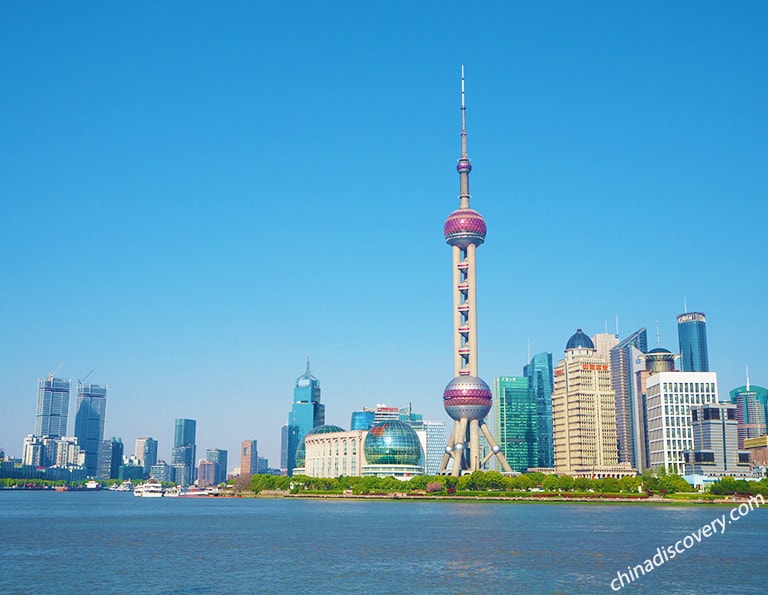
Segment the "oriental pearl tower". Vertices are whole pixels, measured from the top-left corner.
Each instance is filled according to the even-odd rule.
[[[492,405],[492,390],[478,375],[477,350],[476,250],[485,241],[486,223],[481,214],[470,208],[469,177],[472,167],[467,154],[466,111],[464,97],[464,69],[462,65],[461,92],[461,111],[462,119],[461,142],[461,155],[457,165],[460,181],[459,208],[449,215],[444,226],[445,242],[451,246],[453,258],[453,289],[454,377],[445,388],[443,398],[445,410],[455,422],[439,468],[439,473],[447,473],[449,461],[453,461],[451,472],[454,476],[481,469],[494,455],[498,458],[504,471],[512,472],[509,465],[485,422]],[[481,460],[480,445],[480,431],[486,437],[492,451]]]

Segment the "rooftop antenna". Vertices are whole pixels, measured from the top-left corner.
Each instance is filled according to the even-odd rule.
[[[687,302],[685,297],[684,300],[684,313],[687,313]]]
[[[656,322],[656,334],[657,344],[657,348],[661,348],[661,343],[659,325],[658,319]]]
[[[747,364],[746,367],[746,391],[750,391],[749,369],[748,365]]]
[[[309,375],[310,375],[310,356],[307,352],[307,357],[306,374]]]
[[[616,336],[616,338],[619,338],[619,318],[617,314],[615,317]]]
[[[604,322],[605,332],[605,334],[608,334],[608,325],[607,318]]]

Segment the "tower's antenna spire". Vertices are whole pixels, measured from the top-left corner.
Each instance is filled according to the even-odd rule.
[[[748,365],[747,364],[746,367],[746,391],[750,391],[749,369]]]
[[[656,324],[656,331],[657,347],[661,348],[661,342],[659,326],[659,322],[657,319]]]
[[[311,374],[310,369],[310,356],[308,353],[306,359],[307,360],[306,369],[306,374],[309,376]]]
[[[684,299],[684,313],[687,313],[687,300],[684,296],[683,301]]]
[[[467,158],[466,135],[466,117],[465,94],[465,86],[464,65],[462,65],[461,70],[461,106],[462,126],[461,137],[462,143],[461,150],[462,148],[461,158]]]
[[[461,71],[461,115],[462,119],[461,142],[461,156],[457,165],[457,170],[460,175],[460,209],[468,209],[470,205],[469,182],[469,174],[472,168],[470,161],[467,155],[466,111],[465,100],[465,90],[464,67],[462,64]]]

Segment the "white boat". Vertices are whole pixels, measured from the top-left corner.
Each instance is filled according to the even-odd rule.
[[[154,479],[149,479],[148,481],[135,487],[134,490],[134,496],[149,497],[157,498],[158,497],[163,497],[165,491],[160,482]]]
[[[182,486],[174,486],[165,490],[164,497],[178,497],[183,494],[184,490]]]
[[[133,491],[134,487],[131,481],[129,480],[125,480],[127,481],[123,481],[120,485],[115,487],[115,491],[124,492],[129,491]]]

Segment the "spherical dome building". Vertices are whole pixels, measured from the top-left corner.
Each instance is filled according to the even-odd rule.
[[[364,452],[366,460],[369,465],[419,465],[422,455],[422,447],[418,436],[410,425],[401,421],[394,420],[377,423],[369,430],[364,442]]]
[[[479,377],[467,376],[457,376],[449,382],[444,391],[443,396],[445,410],[452,419],[457,420],[464,418],[471,420],[481,420],[487,417],[492,405],[492,392],[488,385]]]
[[[566,350],[577,349],[595,349],[593,341],[583,332],[581,328],[578,328],[576,333],[571,336],[566,345]]]
[[[328,424],[330,425],[322,425],[312,429],[301,438],[296,450],[296,468],[304,468],[306,460],[306,448],[305,439],[307,435],[341,432],[346,431],[341,427]]]
[[[444,225],[444,234],[445,240],[449,245],[464,248],[471,244],[480,245],[484,242],[487,230],[486,224],[484,219],[480,213],[470,208],[463,208],[452,212],[448,217]]]

